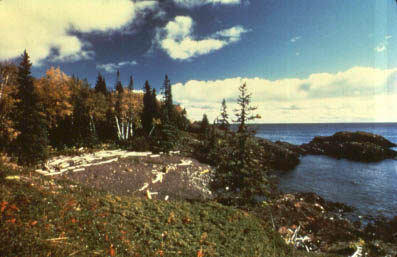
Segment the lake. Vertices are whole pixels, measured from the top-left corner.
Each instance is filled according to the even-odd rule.
[[[397,216],[397,160],[387,160],[377,163],[362,163],[350,161],[343,159],[339,160],[324,156],[317,156],[309,155],[301,158],[301,162],[295,169],[280,176],[280,189],[287,192],[314,192],[328,200],[340,202],[356,208],[355,214],[366,216],[384,216],[390,218]],[[335,123],[331,124],[258,124],[252,125],[256,130],[256,136],[268,139],[272,141],[283,141],[295,144],[307,143],[316,136],[329,136],[339,131],[365,131],[381,135],[395,143],[397,142],[397,123]]]

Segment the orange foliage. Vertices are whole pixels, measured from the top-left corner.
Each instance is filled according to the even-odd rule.
[[[140,121],[139,116],[143,109],[143,93],[138,93],[131,91],[125,88],[123,92],[120,96],[120,93],[116,91],[112,92],[111,96],[112,104],[112,110],[115,114],[116,110],[117,101],[120,100],[119,112],[117,115],[121,120],[121,122],[134,122],[137,126]]]
[[[6,63],[0,63],[0,139],[10,142],[15,139],[19,135],[18,131],[14,127],[14,123],[11,118],[11,114],[15,111],[16,102],[13,96],[17,93],[17,67],[13,64],[5,62]]]
[[[116,254],[116,252],[112,244],[110,245],[109,254],[111,256],[115,256]]]
[[[4,211],[8,204],[8,202],[6,201],[2,201],[1,205],[1,209],[0,209],[2,213]]]
[[[39,79],[35,82],[35,86],[37,90],[39,97],[45,108],[45,113],[46,117],[49,122],[50,127],[56,127],[58,120],[71,115],[73,112],[73,107],[70,102],[71,92],[69,85],[71,78],[64,73],[58,68],[52,67],[46,71],[46,76]]]
[[[101,93],[96,92],[94,93],[89,95],[89,96],[86,102],[88,109],[89,115],[96,120],[102,120],[106,119],[106,113],[108,109],[108,104],[105,96]]]
[[[197,253],[197,257],[204,257],[204,254],[201,248]]]

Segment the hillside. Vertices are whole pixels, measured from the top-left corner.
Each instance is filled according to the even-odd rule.
[[[65,181],[51,179],[27,170],[23,171],[2,166],[0,183],[1,215],[0,229],[2,233],[0,240],[0,252],[5,256],[168,256],[320,256],[293,252],[292,248],[286,246],[280,236],[269,228],[264,221],[247,212],[213,202],[189,201],[169,201],[149,200],[116,195]]]

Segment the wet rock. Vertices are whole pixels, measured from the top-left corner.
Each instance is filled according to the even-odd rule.
[[[383,159],[397,158],[397,152],[388,148],[395,146],[397,146],[383,137],[375,134],[364,132],[338,132],[331,136],[320,136],[316,137],[308,144],[301,145],[299,151],[306,154],[327,155],[336,158],[345,158],[350,160],[366,162],[375,162],[385,160]]]
[[[332,202],[324,199],[314,193],[290,193],[275,195],[267,204],[270,208],[271,215],[270,219],[276,230],[288,243],[299,226],[299,232],[296,236],[302,243],[293,245],[304,250],[327,252],[344,256],[351,256],[355,251],[357,244],[361,239],[365,241],[363,249],[363,256],[397,256],[397,216],[392,220],[388,220],[381,218],[377,218],[365,228],[359,221],[354,222],[345,218],[353,209],[341,203]]]
[[[291,149],[284,144],[277,144],[265,139],[258,139],[258,142],[262,149],[262,153],[258,153],[262,162],[272,168],[279,171],[286,171],[294,169],[300,162],[299,158],[300,156],[299,151],[294,151],[294,149]]]

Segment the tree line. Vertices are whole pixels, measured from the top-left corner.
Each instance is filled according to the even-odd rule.
[[[18,66],[12,63],[0,63],[0,152],[4,152],[17,159],[21,165],[34,165],[48,158],[49,148],[63,149],[69,147],[91,147],[104,142],[135,150],[168,151],[173,149],[178,143],[181,131],[198,132],[200,140],[192,154],[200,160],[213,165],[216,171],[212,186],[225,203],[246,202],[258,195],[266,194],[269,188],[267,172],[262,161],[264,151],[253,136],[253,132],[248,127],[246,123],[260,117],[252,113],[257,109],[251,105],[251,96],[245,83],[240,86],[237,100],[238,108],[233,110],[236,118],[233,122],[237,124],[237,129],[230,129],[229,117],[225,100],[222,101],[220,114],[211,125],[205,113],[201,122],[192,125],[186,116],[186,110],[173,103],[170,79],[166,74],[161,89],[162,99],[158,99],[156,90],[146,80],[142,91],[134,90],[134,81],[131,75],[127,88],[121,83],[119,71],[113,90],[109,90],[105,79],[99,72],[94,88],[84,79],[80,79],[74,76],[70,77],[57,68],[50,68],[42,78],[34,78],[31,73],[31,63],[25,50]],[[189,137],[195,137],[193,132]]]
[[[93,89],[87,80],[67,75],[58,68],[51,67],[42,78],[34,78],[31,73],[32,64],[26,51],[22,54],[19,65],[9,62],[0,63],[0,151],[4,151],[17,158],[19,163],[27,165],[34,164],[46,159],[48,155],[48,146],[58,149],[73,147],[91,146],[101,143],[117,143],[123,145],[132,144],[138,138],[143,138],[151,144],[156,144],[159,149],[170,150],[174,144],[173,140],[179,130],[186,130],[190,124],[186,116],[186,110],[173,103],[170,80],[166,74],[162,88],[163,99],[158,99],[156,90],[146,81],[142,91],[134,90],[134,81],[131,75],[128,86],[124,86],[120,80],[120,73],[117,71],[117,78],[113,90],[109,90],[104,77],[99,73]]]

